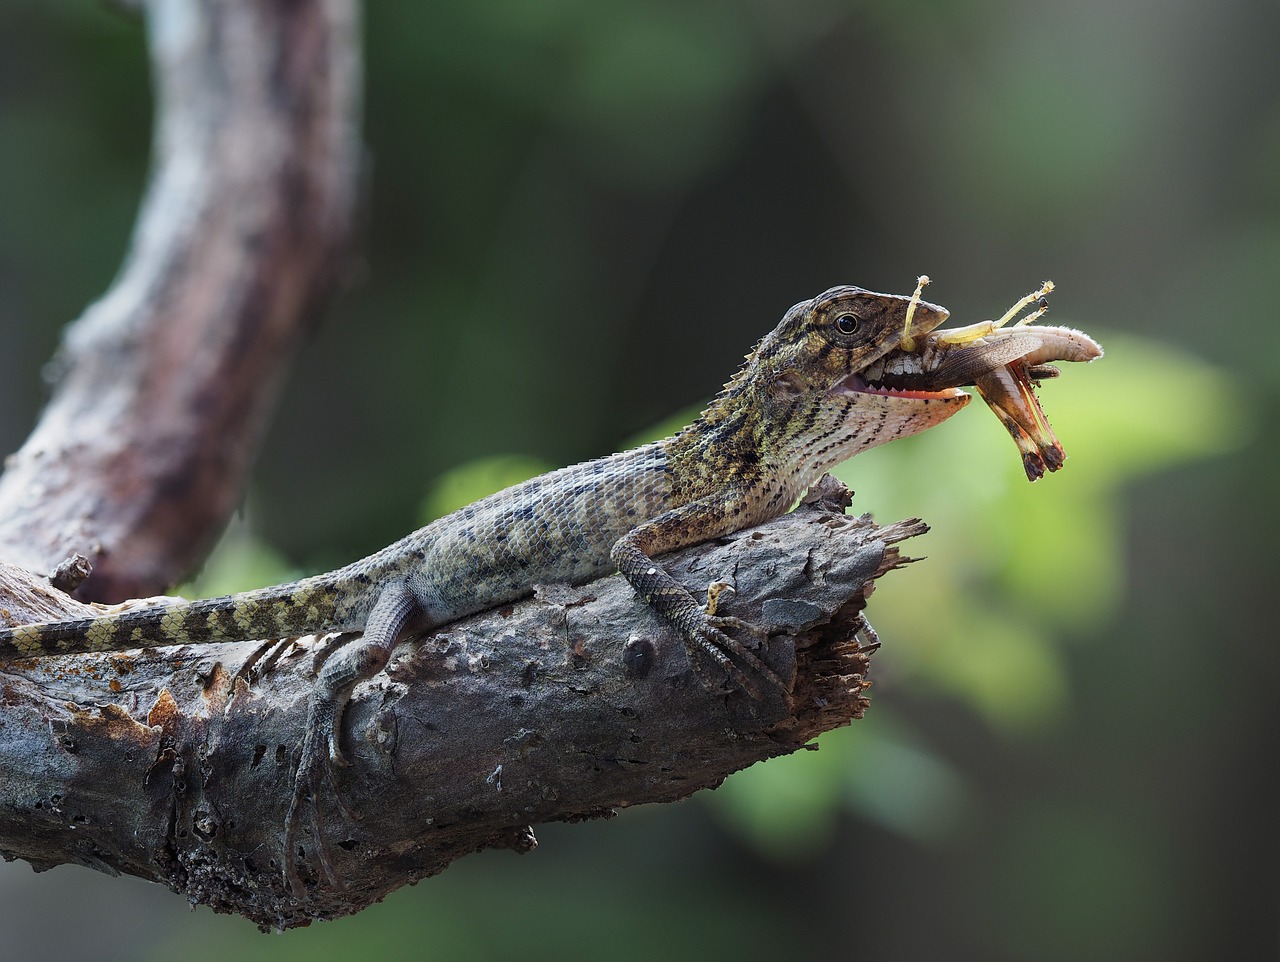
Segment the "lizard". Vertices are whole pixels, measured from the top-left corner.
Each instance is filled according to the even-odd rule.
[[[838,286],[790,308],[695,421],[671,437],[530,479],[432,522],[380,551],[337,570],[240,594],[121,611],[100,617],[0,628],[0,661],[74,653],[294,637],[330,632],[360,634],[318,662],[286,830],[287,880],[296,891],[294,835],[301,805],[321,773],[346,764],[339,737],[343,712],[357,685],[383,671],[396,644],[456,620],[532,594],[538,584],[586,581],[616,568],[682,639],[692,664],[709,687],[789,698],[789,685],[758,656],[760,629],[702,604],[664,570],[659,555],[767,521],[784,513],[826,471],[868,448],[921,432],[953,416],[971,399],[955,386],[894,388],[862,376],[908,342],[908,330],[923,337],[946,321],[948,310],[920,299],[920,284],[912,296],[878,293],[852,286]],[[983,368],[969,359],[964,378]]]

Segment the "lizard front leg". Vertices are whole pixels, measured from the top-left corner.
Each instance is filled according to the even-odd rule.
[[[362,637],[336,650],[324,661],[309,700],[307,718],[286,826],[285,841],[285,881],[296,894],[303,890],[297,867],[299,853],[297,838],[303,803],[310,803],[315,858],[330,884],[337,886],[338,882],[327,857],[320,824],[318,790],[324,780],[333,786],[332,767],[348,765],[340,746],[341,719],[356,685],[380,672],[386,665],[397,642],[425,619],[420,601],[404,582],[396,582],[385,587],[370,611]]]
[[[740,631],[759,636],[761,629],[740,619],[711,614],[654,559],[656,555],[731,532],[744,526],[738,519],[741,505],[716,495],[670,511],[631,530],[612,546],[611,560],[644,600],[676,628],[685,644],[692,665],[708,688],[722,687],[705,673],[700,658],[710,656],[727,674],[733,683],[758,699],[763,693],[748,671],[760,677],[786,699],[790,688],[753,652],[727,631]]]

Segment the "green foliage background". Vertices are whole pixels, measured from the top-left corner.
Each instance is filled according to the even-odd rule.
[[[649,1],[371,3],[367,11],[369,198],[360,277],[299,360],[239,521],[200,580],[203,591],[242,588],[342,563],[485,491],[547,467],[605,453],[698,406],[789,304],[839,282],[907,292],[922,271],[960,323],[992,316],[1048,275],[1058,282],[1050,322],[1082,327],[1103,341],[1108,357],[1044,386],[1043,401],[1071,457],[1066,471],[1030,487],[1004,432],[979,404],[935,432],[862,455],[843,469],[861,511],[926,518],[934,530],[911,549],[929,559],[885,580],[869,611],[883,638],[872,712],[811,752],[753,768],[697,801],[588,825],[543,827],[536,857],[482,854],[352,919],[269,938],[147,885],[66,867],[37,877],[22,865],[0,866],[0,932],[14,957],[347,959],[367,955],[453,959],[810,957],[1005,959],[1275,957],[1277,938],[1276,648],[1268,595],[1280,518],[1272,492],[1280,362],[1273,279],[1280,258],[1280,9],[1261,0],[1121,0],[1109,4],[840,0]],[[0,449],[19,446],[44,397],[39,373],[63,326],[105,288],[121,258],[146,173],[150,108],[141,25],[95,3],[10,0],[0,11]]]

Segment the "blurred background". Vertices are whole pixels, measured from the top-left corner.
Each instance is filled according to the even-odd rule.
[[[1267,605],[1280,520],[1273,484],[1280,389],[1280,320],[1274,287],[1280,262],[1280,7],[1267,0],[1082,0],[1076,3],[900,0],[553,0],[467,3],[376,3],[366,9],[368,198],[359,274],[298,360],[239,518],[193,590],[239,589],[341,564],[387,543],[443,510],[537,470],[606,453],[689,418],[789,305],[840,282],[907,294],[921,272],[958,323],[993,317],[1048,276],[1058,284],[1048,322],[1085,328],[1109,355],[1043,386],[1042,399],[1071,459],[1063,472],[1029,486],[1012,443],[980,403],[934,432],[859,456],[841,474],[881,521],[919,514],[934,528],[908,550],[929,560],[885,578],[868,611],[883,637],[867,719],[822,738],[821,751],[762,764],[681,805],[627,811],[609,823],[539,827],[536,854],[483,853],[352,918],[272,937],[148,884],[68,866],[37,876],[22,862],[0,866],[0,925],[6,955],[119,959],[581,958],[1146,959],[1278,957],[1276,617]],[[121,261],[146,176],[151,108],[142,25],[102,3],[9,0],[0,9],[0,451],[19,447],[47,394],[40,374],[64,326],[107,287]]]

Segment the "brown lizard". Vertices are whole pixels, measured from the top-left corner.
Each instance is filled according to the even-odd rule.
[[[908,330],[924,339],[949,316],[944,308],[910,297],[839,286],[791,308],[695,422],[670,438],[534,478],[449,514],[361,561],[296,582],[217,598],[130,610],[91,619],[19,626],[0,630],[0,660],[172,645],[285,638],[321,632],[361,632],[363,637],[336,650],[320,667],[311,700],[286,837],[292,863],[298,808],[329,764],[345,764],[339,744],[340,720],[355,685],[381,672],[399,640],[532,593],[537,584],[584,581],[616,568],[683,639],[692,663],[708,684],[740,688],[759,698],[767,689],[787,698],[789,685],[758,657],[755,626],[710,612],[666,573],[657,555],[781,516],[829,468],[873,446],[918,433],[954,415],[970,396],[943,382],[894,388],[884,360],[904,356]],[[951,381],[963,384],[1008,362],[1005,356],[969,347]],[[883,373],[881,384],[864,376],[872,369]],[[916,381],[928,381],[929,358]]]

